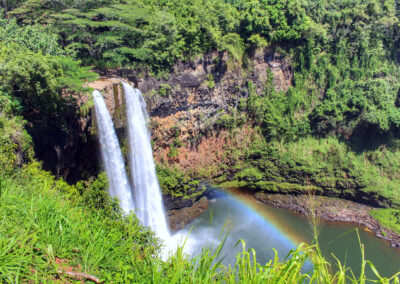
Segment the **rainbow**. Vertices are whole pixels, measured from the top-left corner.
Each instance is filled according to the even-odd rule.
[[[268,226],[273,227],[282,239],[286,239],[293,247],[297,247],[301,243],[307,243],[308,241],[304,235],[303,236],[297,231],[290,227],[290,224],[281,221],[278,215],[274,212],[267,206],[258,201],[252,194],[245,192],[241,190],[230,188],[232,189],[223,189],[224,193],[234,198],[237,202],[246,207],[252,218],[256,218],[261,219]]]
[[[242,238],[245,242],[245,249],[253,248],[257,254],[257,259],[261,264],[274,258],[273,248],[277,251],[280,259],[286,257],[290,250],[294,249],[301,243],[305,242],[306,238],[300,232],[303,228],[287,221],[288,216],[278,211],[259,202],[250,194],[239,190],[229,189],[218,189],[216,198],[210,200],[209,208],[200,217],[193,221],[192,226],[188,226],[178,234],[182,236],[188,235],[188,241],[185,246],[185,252],[190,255],[196,255],[200,253],[204,247],[215,249],[226,236],[222,250],[223,260],[224,265],[233,265],[235,261],[237,254],[241,252],[241,246],[238,241]],[[306,272],[313,266],[308,263],[304,268]],[[297,227],[292,229],[290,224],[295,227]]]

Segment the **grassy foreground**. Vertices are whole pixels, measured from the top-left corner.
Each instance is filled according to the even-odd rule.
[[[133,216],[123,217],[114,210],[109,208],[93,210],[76,195],[71,194],[74,188],[54,178],[49,174],[41,170],[39,164],[33,163],[10,175],[0,177],[0,283],[47,283],[57,281],[63,283],[67,281],[92,281],[88,278],[106,283],[228,283],[297,283],[301,282],[322,283],[345,283],[346,281],[364,283],[366,277],[362,271],[359,278],[355,278],[349,270],[339,264],[339,271],[334,274],[330,273],[330,266],[320,254],[317,246],[302,245],[292,251],[286,259],[280,261],[277,257],[266,264],[255,263],[255,251],[247,251],[243,242],[243,252],[237,255],[235,267],[225,267],[219,263],[221,246],[214,252],[204,249],[202,254],[194,258],[184,255],[181,248],[165,262],[159,256],[159,245],[151,232],[141,226]],[[302,272],[301,268],[306,261],[313,261],[315,270],[307,273]],[[380,283],[388,283],[390,279],[382,278],[377,274]],[[364,268],[369,265],[374,269],[373,265],[361,259]],[[399,279],[393,278],[397,284]]]

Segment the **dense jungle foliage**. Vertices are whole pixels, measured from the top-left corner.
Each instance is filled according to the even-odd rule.
[[[82,60],[83,64],[99,68],[124,67],[131,66],[159,74],[167,74],[178,59],[188,59],[211,50],[228,51],[234,61],[242,62],[245,69],[247,57],[258,48],[270,48],[291,57],[294,72],[293,85],[284,97],[269,86],[265,86],[265,96],[249,96],[248,111],[254,120],[261,125],[268,139],[295,139],[301,136],[314,135],[319,137],[332,134],[341,137],[361,138],[369,132],[376,137],[385,132],[390,137],[396,134],[400,123],[398,94],[400,86],[398,62],[400,37],[397,1],[309,1],[291,0],[213,1],[209,0],[121,1],[46,1],[30,0],[26,1],[6,2],[6,16],[12,19],[2,32],[2,38],[5,43],[26,45],[32,53],[42,48],[42,53]],[[72,62],[57,62],[75,70]],[[26,28],[22,32],[17,24]]]
[[[245,69],[246,59],[257,48],[268,48],[286,55],[292,59],[294,74],[293,85],[284,97],[267,87],[264,97],[249,97],[248,112],[262,127],[268,139],[294,139],[306,135],[325,136],[331,134],[347,138],[352,136],[356,139],[367,135],[396,134],[400,123],[398,91],[400,87],[398,62],[400,37],[397,1],[315,1],[288,0],[214,1],[209,0],[121,1],[30,1],[6,1],[6,15],[22,25],[28,25],[28,30],[14,41],[24,41],[34,53],[39,46],[51,55],[64,54],[82,60],[83,64],[100,68],[125,67],[129,66],[143,69],[159,75],[166,75],[177,59],[188,59],[211,50],[228,51],[234,61],[242,62]],[[22,38],[44,28],[47,33],[40,45]],[[3,38],[14,32],[10,26],[4,32]],[[58,42],[60,47],[53,47]]]
[[[252,81],[242,90],[249,95],[237,107],[260,134],[249,149],[229,150],[237,171],[233,181],[251,187],[273,191],[292,191],[332,189],[356,196],[357,190],[385,197],[389,202],[380,205],[400,204],[399,188],[400,70],[400,13],[398,0],[99,0],[2,0],[0,22],[0,218],[0,282],[28,282],[65,281],[69,277],[57,271],[63,266],[94,274],[106,281],[125,282],[205,283],[217,281],[227,283],[240,280],[244,283],[266,281],[273,283],[308,281],[318,283],[344,283],[347,279],[364,282],[365,274],[356,279],[342,268],[333,276],[317,248],[300,248],[292,253],[291,258],[279,263],[277,259],[265,265],[253,264],[247,251],[239,255],[235,268],[221,268],[214,260],[218,256],[206,251],[195,261],[186,258],[179,252],[165,262],[157,257],[159,245],[151,232],[140,226],[134,216],[122,217],[116,202],[108,198],[105,189],[108,182],[103,174],[71,186],[43,171],[35,159],[32,140],[26,129],[42,124],[65,129],[65,113],[78,112],[73,103],[84,90],[84,83],[98,77],[91,70],[124,67],[136,68],[144,74],[167,76],[177,60],[187,60],[213,50],[226,51],[232,60],[246,70],[249,57],[258,50],[274,50],[290,59],[294,75],[292,85],[286,93],[275,91],[271,78],[265,83],[263,95],[256,95]],[[399,230],[398,209],[383,209],[372,213],[386,226]],[[190,183],[181,173],[163,168],[161,184],[171,188],[181,180]],[[309,274],[303,274],[301,267],[308,258],[315,262],[315,270]],[[224,128],[237,127],[228,118],[224,120]]]

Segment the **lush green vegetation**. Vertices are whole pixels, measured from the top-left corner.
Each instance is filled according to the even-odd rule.
[[[400,198],[398,189],[399,177],[398,167],[399,159],[399,152],[386,149],[378,151],[366,151],[361,154],[356,154],[344,143],[339,141],[335,138],[318,139],[314,138],[304,138],[297,141],[288,143],[278,142],[265,143],[260,136],[255,135],[253,145],[244,151],[233,149],[228,150],[227,156],[237,158],[231,161],[236,172],[235,178],[240,186],[271,191],[305,193],[311,191],[317,194],[335,193],[335,195],[353,199],[357,198],[372,203],[376,201],[376,205],[387,206],[399,206]],[[379,204],[378,196],[382,197]]]
[[[122,216],[115,201],[111,200],[104,190],[107,184],[104,174],[71,186],[41,170],[34,158],[32,139],[25,130],[40,125],[49,128],[65,129],[67,113],[79,111],[74,103],[84,91],[84,82],[96,78],[91,68],[133,67],[153,75],[168,75],[176,60],[192,58],[213,50],[225,51],[236,65],[247,71],[249,58],[257,51],[266,50],[282,54],[292,62],[293,81],[286,93],[275,91],[271,72],[261,94],[256,94],[253,82],[239,88],[249,95],[239,103],[239,108],[220,115],[216,126],[234,131],[246,124],[257,130],[248,149],[226,149],[226,169],[233,172],[230,184],[271,191],[328,193],[385,206],[400,206],[399,176],[400,92],[399,46],[400,39],[399,2],[394,0],[146,0],[3,0],[0,4],[6,17],[0,17],[0,219],[0,282],[42,282],[67,279],[62,267],[93,274],[105,281],[178,283],[197,282],[251,282],[292,283],[309,280],[314,283],[365,282],[364,273],[357,280],[341,266],[337,274],[332,274],[316,247],[300,247],[281,263],[276,259],[263,266],[252,262],[250,250],[238,255],[235,267],[222,267],[217,260],[219,256],[206,250],[195,260],[187,258],[180,250],[165,262],[157,256],[159,245],[151,232],[140,226],[134,216]],[[175,196],[185,196],[198,193],[198,183],[176,169],[158,167],[161,187]],[[399,231],[398,209],[383,209],[371,213],[385,225]],[[315,269],[307,275],[300,271],[307,259],[314,261]],[[180,142],[177,136],[169,156],[176,157]],[[170,86],[166,85],[159,90],[161,96],[169,95]],[[210,75],[206,84],[211,90],[217,84]],[[363,268],[368,264],[362,259]]]
[[[185,199],[189,198],[194,199],[203,194],[207,188],[207,186],[194,177],[187,173],[183,172],[176,168],[165,167],[161,165],[156,166],[158,180],[164,194],[169,194],[175,197],[181,197]]]
[[[57,269],[65,269],[71,267],[96,274],[105,279],[118,279],[118,273],[121,273],[123,263],[129,263],[132,256],[142,253],[150,255],[158,248],[151,233],[140,226],[134,217],[121,219],[115,210],[107,210],[107,208],[96,208],[97,210],[88,210],[84,200],[75,196],[74,201],[68,200],[68,196],[77,188],[67,185],[64,181],[54,179],[49,173],[40,170],[40,165],[35,163],[27,166],[9,176],[1,176],[0,214],[3,221],[0,231],[0,281],[14,283],[25,282],[30,280],[36,282],[51,281],[61,277],[65,281],[65,276],[57,274]]]
[[[400,233],[400,210],[390,208],[386,208],[384,209],[378,209],[372,210],[371,215],[375,218],[380,221],[381,224],[387,228],[392,228],[395,232]]]
[[[287,258],[280,261],[277,257],[265,264],[256,264],[253,258],[256,252],[243,250],[237,257],[235,267],[223,267],[220,263],[220,248],[213,252],[206,250],[194,260],[186,256],[179,250],[165,261],[159,258],[156,253],[159,247],[151,232],[140,226],[135,216],[123,217],[114,209],[96,207],[95,211],[87,207],[87,201],[74,193],[78,187],[67,185],[63,180],[56,180],[49,173],[42,171],[36,162],[14,171],[11,175],[0,175],[0,216],[2,223],[0,230],[0,281],[9,283],[66,281],[77,280],[76,274],[69,275],[65,272],[82,273],[97,277],[100,281],[119,283],[234,283],[257,283],[265,281],[272,283],[298,283],[302,281],[313,283],[344,283],[348,281],[364,283],[366,275],[362,272],[357,279],[344,267],[340,265],[339,271],[334,274],[330,273],[329,265],[323,258],[316,247],[301,246],[289,254]],[[313,260],[315,270],[305,273],[300,270],[307,260]],[[362,259],[363,268],[373,265]],[[378,277],[381,283],[388,283],[389,279]],[[105,203],[113,207],[113,201],[107,199]],[[393,278],[397,284],[399,279]]]
[[[7,15],[15,17],[20,24],[34,24],[23,27],[23,32],[13,21],[8,29],[19,35],[20,41],[32,49],[40,47],[51,54],[69,54],[81,59],[85,65],[94,65],[98,68],[129,66],[166,75],[176,60],[190,58],[212,50],[227,51],[233,60],[242,64],[244,69],[248,67],[247,60],[256,49],[266,48],[283,54],[291,59],[294,71],[293,84],[284,96],[273,89],[271,72],[262,95],[256,95],[251,81],[244,89],[250,94],[248,100],[241,105],[254,123],[260,125],[267,140],[292,140],[311,135],[318,137],[331,135],[350,140],[362,148],[375,146],[396,138],[400,124],[398,93],[400,86],[398,60],[400,33],[397,2],[393,0],[344,1],[258,0],[191,0],[179,1],[175,0],[155,1],[150,0],[58,1],[29,0],[7,3]],[[33,43],[25,38],[36,31],[44,35],[32,37],[41,39]],[[366,143],[365,138],[373,136],[374,143]],[[229,124],[225,116],[220,125]],[[63,66],[71,66],[72,62],[66,62]]]
[[[80,66],[80,62],[73,57],[66,55],[64,50],[58,43],[58,36],[50,32],[48,28],[39,25],[25,26],[18,25],[15,20],[0,19],[0,79],[2,83],[0,88],[1,114],[9,119],[18,120],[14,125],[21,128],[17,133],[24,134],[22,116],[30,123],[38,123],[52,127],[65,128],[67,113],[73,113],[78,111],[72,103],[78,98],[74,95],[84,91],[83,84],[85,80],[91,80],[97,77],[96,73],[89,72],[89,68]],[[23,139],[10,139],[15,143],[26,144]],[[4,125],[12,131],[18,131],[10,126]]]

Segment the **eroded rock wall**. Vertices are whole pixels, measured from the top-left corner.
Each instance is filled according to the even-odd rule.
[[[126,80],[141,90],[146,100],[151,119],[151,129],[156,159],[158,163],[177,167],[181,170],[197,174],[202,167],[216,176],[221,174],[220,170],[211,166],[218,162],[229,162],[223,151],[227,144],[235,143],[250,133],[239,133],[234,137],[236,142],[232,142],[232,136],[224,127],[220,127],[220,120],[237,108],[240,101],[249,95],[247,81],[253,82],[257,93],[261,93],[268,76],[273,75],[273,82],[277,90],[287,90],[292,80],[292,72],[289,60],[274,51],[257,52],[253,57],[239,64],[230,59],[227,53],[211,52],[194,60],[176,63],[170,75],[164,78],[153,77],[131,69],[122,69],[102,71],[103,79],[93,82],[89,86],[102,92],[111,115],[123,149],[127,147],[126,134],[126,122],[123,91],[120,82]],[[65,133],[49,134],[38,140],[39,148],[43,150],[41,158],[55,174],[62,176],[73,182],[94,174],[100,170],[94,111],[90,108],[78,117],[72,117]],[[90,95],[83,95],[77,101],[77,109],[90,102]]]
[[[293,74],[289,60],[277,53],[271,52],[258,52],[246,62],[247,67],[232,61],[226,53],[212,52],[198,59],[187,62],[177,62],[172,73],[166,78],[158,78],[147,76],[142,77],[133,70],[122,69],[109,72],[105,75],[110,76],[123,77],[132,81],[143,93],[146,100],[151,118],[152,137],[154,142],[155,156],[158,162],[176,166],[183,170],[192,170],[210,165],[223,159],[223,148],[229,140],[220,123],[224,117],[237,109],[241,99],[245,99],[249,94],[247,82],[251,81],[255,87],[257,93],[261,93],[269,75],[273,77],[273,84],[277,90],[287,90],[291,84]]]

